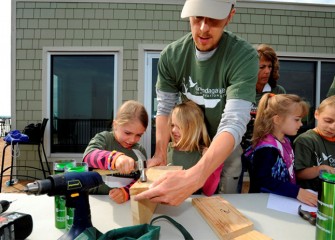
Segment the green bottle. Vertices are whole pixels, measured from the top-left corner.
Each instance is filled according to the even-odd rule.
[[[88,167],[87,163],[81,162],[83,163],[76,163],[75,166],[66,166],[65,168],[65,172],[86,172],[88,171]],[[66,229],[68,232],[71,228],[73,224],[74,213],[75,209],[73,208],[67,207],[66,210]]]
[[[66,202],[64,197],[62,196],[56,196],[54,197],[55,207],[55,224],[56,228],[61,229],[65,229],[66,227]],[[67,167],[75,166],[75,160],[58,160],[54,162],[54,174],[60,174],[64,173],[64,172],[65,167]]]
[[[335,220],[334,222],[335,213],[334,209],[335,205],[335,174],[332,174],[325,171],[321,171],[319,176],[320,180],[320,188],[318,195],[318,204],[316,224],[316,240],[335,240]]]

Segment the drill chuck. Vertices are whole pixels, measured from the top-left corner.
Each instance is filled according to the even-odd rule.
[[[29,195],[30,194],[40,195],[48,193],[49,190],[52,189],[52,183],[50,179],[47,179],[43,180],[38,180],[34,182],[30,183],[27,184],[26,187],[24,187],[23,191]]]
[[[36,180],[35,182],[27,184],[24,190],[28,195],[31,194],[39,195],[46,194],[49,196],[66,195],[74,193],[83,192],[88,192],[89,189],[96,187],[102,184],[103,182],[102,178],[100,174],[96,172],[83,172],[79,173],[75,172],[68,172],[63,174],[50,175],[47,179],[40,180]]]

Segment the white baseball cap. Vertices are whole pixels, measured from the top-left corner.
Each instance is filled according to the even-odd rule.
[[[181,13],[181,18],[185,18],[193,16],[198,16],[207,17],[215,19],[222,19],[226,18],[231,10],[232,6],[236,4],[236,0],[186,0]]]

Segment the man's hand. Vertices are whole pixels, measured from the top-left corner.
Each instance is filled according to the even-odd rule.
[[[160,156],[154,155],[152,158],[147,161],[147,167],[160,166],[166,166],[166,158],[165,158],[162,156]]]
[[[179,205],[192,194],[202,186],[199,181],[200,177],[200,173],[198,174],[190,174],[190,170],[179,170],[177,171],[169,172],[165,174],[158,179],[150,186],[149,190],[148,190],[137,195],[133,198],[137,201],[141,200],[148,199],[152,202],[166,204],[170,205],[175,206]]]

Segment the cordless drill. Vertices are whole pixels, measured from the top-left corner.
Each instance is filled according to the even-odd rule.
[[[32,194],[39,195],[46,194],[49,196],[64,196],[66,201],[66,206],[69,207],[74,208],[74,217],[73,224],[70,230],[58,239],[65,240],[74,239],[83,232],[87,228],[92,227],[91,216],[89,201],[89,189],[99,186],[104,183],[101,176],[98,172],[68,172],[63,174],[50,175],[47,179],[42,180],[38,180],[32,183],[28,183],[24,189],[27,194]]]

